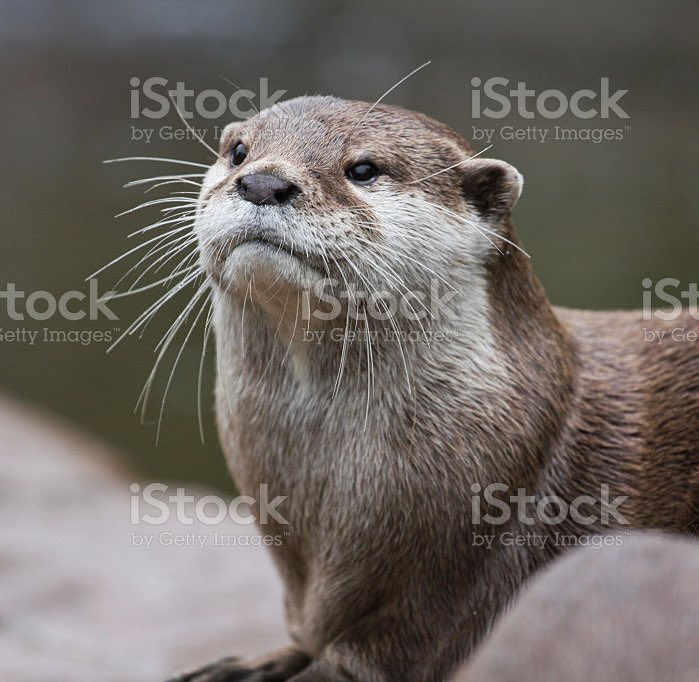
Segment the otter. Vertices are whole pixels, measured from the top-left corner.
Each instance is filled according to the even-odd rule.
[[[217,361],[216,411],[221,443],[237,487],[253,498],[264,483],[272,496],[286,496],[283,512],[287,526],[271,518],[264,531],[285,536],[271,551],[285,586],[290,647],[256,662],[229,658],[175,679],[193,682],[241,680],[408,682],[444,680],[473,651],[527,578],[578,539],[620,528],[650,528],[696,534],[699,521],[699,345],[688,343],[645,344],[642,327],[699,329],[688,312],[675,322],[643,322],[640,312],[584,312],[551,307],[515,231],[510,214],[522,192],[523,176],[507,162],[481,157],[450,127],[400,107],[321,97],[303,97],[280,103],[249,120],[230,124],[221,136],[219,156],[203,180],[195,224],[201,262],[211,284]]]

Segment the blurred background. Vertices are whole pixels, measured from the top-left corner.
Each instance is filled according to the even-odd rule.
[[[524,194],[515,212],[515,222],[553,303],[590,308],[641,307],[642,278],[670,276],[696,282],[699,245],[697,181],[698,140],[699,6],[696,2],[625,0],[613,3],[401,1],[332,3],[316,0],[237,2],[109,1],[0,2],[0,97],[2,101],[2,148],[0,281],[24,291],[87,291],[85,277],[132,245],[126,235],[158,217],[158,206],[116,220],[112,216],[140,202],[143,188],[122,189],[127,180],[172,172],[168,166],[155,164],[101,164],[104,159],[128,156],[161,156],[207,162],[206,151],[193,141],[132,140],[132,126],[184,128],[174,112],[161,121],[130,118],[131,79],[158,76],[199,91],[211,88],[233,92],[222,76],[257,93],[261,77],[288,96],[321,93],[373,101],[409,71],[430,59],[433,63],[391,93],[385,101],[426,112],[471,138],[472,126],[625,127],[623,139],[610,141],[497,140],[488,154],[514,164],[526,178]],[[154,348],[182,305],[182,301],[164,309],[141,338],[130,338],[107,355],[107,343],[1,341],[0,346],[0,390],[57,415],[113,445],[127,468],[140,478],[195,481],[223,491],[233,490],[216,441],[211,408],[212,354],[206,358],[203,391],[205,444],[200,442],[197,420],[197,382],[202,334],[196,333],[182,356],[166,402],[160,443],[155,445],[157,413],[173,357],[167,358],[153,392],[154,404],[143,427],[132,409],[155,359]],[[524,120],[516,115],[493,121],[471,119],[471,79],[497,76],[527,83],[534,91],[599,89],[601,77],[609,78],[611,89],[628,89],[620,103],[631,118],[583,121],[573,118]],[[0,325],[4,331],[55,329],[122,331],[156,296],[149,292],[112,304],[119,321],[14,321],[1,300]],[[225,125],[232,117],[192,120],[197,129]],[[108,289],[125,270],[117,268],[100,277],[100,289]]]
[[[487,143],[473,139],[473,126],[495,128],[494,147],[486,153],[514,164],[525,176],[525,190],[513,217],[553,303],[601,309],[641,307],[644,278],[674,277],[685,283],[698,281],[699,205],[697,190],[699,87],[699,4],[687,1],[625,0],[583,3],[404,0],[329,2],[322,0],[205,1],[0,0],[0,101],[3,162],[0,166],[0,545],[0,678],[20,682],[142,682],[164,679],[175,670],[234,653],[255,654],[285,642],[279,583],[266,553],[247,546],[201,552],[191,547],[137,546],[129,520],[130,481],[182,482],[195,491],[234,493],[216,438],[212,412],[213,352],[205,357],[201,388],[204,443],[200,442],[197,395],[202,342],[201,324],[184,350],[165,402],[159,444],[155,438],[162,397],[182,336],[163,360],[143,426],[132,410],[156,358],[155,347],[193,292],[183,291],[158,313],[140,339],[132,335],[111,353],[97,335],[115,338],[163,292],[155,290],[109,303],[118,320],[15,319],[4,297],[12,285],[24,293],[45,292],[56,298],[70,291],[88,292],[87,276],[135,244],[126,235],[162,217],[159,204],[117,219],[113,216],[171,187],[143,195],[144,186],[124,189],[126,181],[186,170],[159,163],[102,164],[115,157],[152,156],[208,162],[207,152],[195,141],[161,139],[158,132],[185,128],[173,110],[165,119],[131,118],[132,83],[158,77],[198,92],[213,88],[231,95],[237,86],[259,93],[262,80],[288,97],[321,93],[372,101],[423,62],[433,62],[389,94],[385,101],[422,111],[454,127],[480,151]],[[524,81],[531,90],[599,91],[601,79],[608,77],[611,91],[628,90],[619,102],[629,119],[523,118],[515,112],[503,119],[472,119],[472,78]],[[552,140],[555,125],[580,130],[595,128],[621,130],[620,138],[601,142]],[[507,126],[549,129],[546,141],[501,139]],[[98,276],[100,293],[110,289],[133,262]],[[193,118],[192,125],[209,133],[233,119],[226,114],[219,119]],[[133,127],[157,129],[150,142],[134,139]],[[240,536],[246,528],[231,522],[215,529]],[[170,534],[193,529],[171,521],[160,529]],[[44,330],[67,333],[63,341],[45,341]],[[213,532],[198,522],[199,538]],[[142,95],[141,107],[158,107]]]

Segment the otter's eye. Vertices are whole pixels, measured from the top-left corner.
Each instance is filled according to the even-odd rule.
[[[245,159],[247,155],[247,149],[243,142],[238,142],[233,148],[230,153],[229,157],[229,161],[231,166],[238,166],[242,164]]]
[[[361,162],[347,169],[346,174],[351,181],[358,184],[367,185],[372,183],[377,179],[379,172],[377,168],[374,164],[367,162]]]

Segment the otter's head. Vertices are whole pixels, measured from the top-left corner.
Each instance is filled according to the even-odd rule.
[[[365,292],[387,292],[399,298],[415,294],[422,300],[438,280],[467,296],[471,287],[483,287],[482,273],[489,259],[510,250],[509,212],[521,193],[522,177],[513,167],[501,161],[476,157],[467,143],[448,127],[421,114],[396,107],[322,97],[300,97],[275,106],[248,121],[230,124],[221,137],[219,158],[205,175],[196,224],[203,265],[218,293],[238,300],[283,301],[290,293],[311,289],[320,280],[332,280],[338,290],[354,287]]]

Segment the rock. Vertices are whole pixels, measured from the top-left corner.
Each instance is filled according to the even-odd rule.
[[[213,547],[212,532],[239,537],[258,534],[254,526],[239,526],[229,519],[219,525],[183,525],[172,519],[162,526],[130,525],[130,478],[115,465],[115,454],[104,446],[0,396],[0,586],[0,679],[18,682],[158,682],[178,670],[199,665],[227,655],[255,655],[287,643],[282,606],[282,589],[266,549],[249,546]],[[164,546],[158,543],[159,534],[187,532],[207,537],[205,548]],[[150,549],[133,545],[132,532],[156,536]]]
[[[491,635],[454,682],[678,682],[697,682],[699,678],[699,544],[696,539],[640,533],[627,538],[622,532],[623,545],[598,548],[588,547],[571,551],[537,576],[495,628]]]

